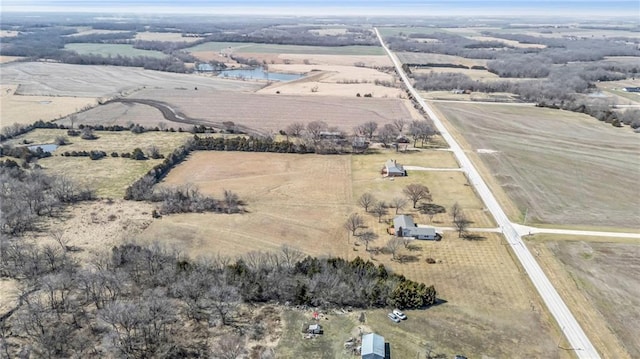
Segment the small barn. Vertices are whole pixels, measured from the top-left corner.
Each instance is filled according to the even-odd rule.
[[[308,326],[307,333],[310,334],[323,334],[323,329],[321,325],[319,324],[312,324]]]
[[[435,227],[428,226],[424,226],[418,227],[414,222],[411,216],[405,215],[399,215],[394,218],[394,232],[396,236],[401,237],[412,237],[416,239],[427,240],[438,240],[442,238],[442,234],[437,232]]]
[[[381,336],[374,333],[370,333],[362,336],[361,353],[361,359],[386,359],[385,344],[385,339]]]
[[[389,159],[385,164],[381,171],[381,174],[388,177],[394,177],[407,176],[407,174],[406,170],[404,170],[403,166],[399,164],[394,160]]]

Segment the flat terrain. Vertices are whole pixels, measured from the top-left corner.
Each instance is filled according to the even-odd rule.
[[[213,51],[218,51],[225,50],[240,54],[247,53],[264,53],[287,54],[312,54],[335,55],[384,55],[383,49],[378,46],[319,46],[285,45],[249,43],[217,42],[208,42],[186,49],[188,52]]]
[[[622,240],[618,238],[565,236],[561,235],[536,235],[526,243],[532,250],[556,287],[571,307],[585,330],[604,357],[619,358],[634,358],[640,356],[640,342],[636,334],[640,331],[640,315],[637,310],[640,296],[640,263],[638,259],[640,252],[638,240]]]
[[[113,56],[136,57],[141,56],[157,58],[165,58],[167,55],[159,51],[137,49],[132,46],[134,45],[120,44],[107,44],[85,43],[70,43],[63,47],[67,50],[76,52],[81,55],[89,54],[100,55],[106,57]]]
[[[0,127],[11,125],[15,123],[24,124],[31,124],[38,120],[48,121],[60,118],[74,112],[76,112],[88,106],[92,106],[96,104],[96,99],[89,97],[55,96],[24,96],[15,94],[17,85],[6,85],[2,84],[0,87]]]
[[[114,158],[109,155],[113,152],[130,152],[137,147],[142,149],[146,153],[151,146],[157,147],[161,154],[167,155],[192,135],[188,133],[150,132],[139,134],[135,134],[129,131],[116,132],[96,131],[95,133],[99,138],[95,140],[84,140],[78,137],[68,137],[71,144],[59,147],[52,153],[52,157],[41,159],[37,162],[47,171],[54,174],[67,176],[75,182],[95,189],[99,197],[122,198],[127,187],[147,172],[157,164],[162,162],[162,159],[140,161],[124,158]],[[25,140],[33,144],[52,144],[57,136],[66,136],[66,130],[42,129],[37,129],[8,142],[16,145]],[[61,153],[75,151],[90,151],[99,150],[107,152],[107,156],[99,160],[92,160],[88,157],[61,157]]]
[[[341,228],[348,213],[363,212],[356,204],[356,192],[366,189],[398,192],[405,185],[400,180],[380,180],[379,167],[389,154],[358,156],[332,156],[213,152],[194,152],[188,160],[173,170],[161,185],[196,184],[203,192],[219,198],[223,189],[234,190],[247,204],[248,213],[233,215],[207,214],[186,214],[166,216],[154,222],[136,238],[143,242],[152,242],[162,238],[162,242],[195,256],[229,255],[234,256],[257,250],[276,250],[285,243],[310,255],[335,255],[348,258],[359,256],[384,264],[412,279],[435,285],[441,298],[448,303],[422,311],[409,311],[409,320],[399,325],[390,322],[383,310],[368,311],[365,327],[383,335],[391,342],[393,356],[400,358],[408,358],[424,352],[424,342],[434,343],[438,351],[449,354],[461,353],[499,357],[532,357],[567,358],[569,354],[556,348],[559,336],[526,278],[521,272],[497,234],[485,233],[474,242],[458,239],[456,234],[447,232],[441,242],[414,241],[411,250],[402,248],[399,252],[406,261],[392,261],[390,254],[368,252]],[[285,331],[277,352],[286,357],[294,357],[313,352],[319,357],[341,357],[343,341],[358,333],[357,315],[343,317],[330,313],[326,324],[327,336],[316,340],[300,340],[300,327],[305,318],[299,312],[285,314]],[[438,203],[456,199],[472,206],[472,190],[453,179],[436,182],[431,177],[410,173],[409,181],[417,180],[431,187]],[[423,151],[396,157],[407,164],[447,168],[456,164],[449,152]],[[390,237],[384,233],[387,224],[379,223],[372,215],[364,215],[368,228],[381,236],[370,244],[372,248],[384,246]],[[427,257],[436,259],[439,263],[429,265],[425,261]],[[381,200],[393,193],[375,193]],[[386,220],[394,214],[390,210]],[[507,311],[503,303],[509,303]]]
[[[439,73],[456,73],[463,74],[467,76],[472,80],[485,81],[489,81],[499,79],[501,78],[499,76],[486,70],[465,69],[459,68],[434,67],[432,68],[420,68],[412,69],[412,74],[417,75],[428,74],[432,72]]]
[[[294,122],[324,121],[329,125],[351,132],[353,127],[368,121],[377,121],[380,126],[398,118],[411,118],[412,114],[408,108],[408,100],[376,98],[356,98],[354,93],[352,98],[331,97],[327,96],[317,97],[299,95],[253,94],[234,92],[200,89],[185,91],[146,89],[140,91],[129,97],[163,101],[202,124],[230,121],[252,128],[276,132]]]
[[[135,37],[136,40],[153,41],[176,42],[194,42],[199,40],[202,38],[194,37],[184,37],[181,33],[161,32],[138,32]]]
[[[258,84],[190,74],[179,74],[146,70],[139,68],[108,66],[76,65],[39,62],[30,62],[26,63],[14,63],[6,64],[1,66],[2,76],[1,80],[2,85],[19,85],[17,94],[24,95],[51,96],[105,97],[128,93],[144,87],[151,88],[180,89],[208,88],[229,91],[252,91],[258,88]]]
[[[311,255],[343,255],[347,250],[347,234],[342,228],[342,223],[349,213],[352,201],[350,180],[351,164],[349,156],[334,156],[217,152],[193,152],[185,162],[173,169],[161,184],[165,185],[194,184],[204,193],[220,198],[224,189],[235,191],[246,204],[248,213],[231,215],[209,214],[190,214],[166,216],[159,221],[154,222],[142,237],[147,239],[166,238],[169,243],[177,245],[191,255],[213,255],[220,253],[227,255],[238,255],[257,250],[277,250],[285,243]]]
[[[427,53],[401,52],[396,52],[397,57],[402,63],[419,64],[450,64],[463,65],[468,67],[475,66],[485,66],[487,61],[488,60],[474,59],[470,59],[458,56],[447,55]]]
[[[528,223],[546,223],[637,228],[640,224],[640,213],[638,209],[640,194],[636,182],[640,175],[638,160],[640,145],[637,135],[630,130],[618,129],[587,116],[570,112],[531,107],[467,104],[435,104],[449,121],[464,135],[471,151],[484,150],[479,156],[488,167],[500,186],[517,205],[522,213],[528,211]]]

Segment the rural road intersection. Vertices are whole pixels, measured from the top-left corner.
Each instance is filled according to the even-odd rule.
[[[381,45],[394,64],[397,72],[411,95],[421,106],[432,120],[437,129],[449,145],[459,163],[461,168],[467,175],[469,183],[472,184],[502,230],[505,237],[551,313],[554,317],[570,344],[571,348],[579,358],[600,358],[600,356],[590,341],[531,253],[525,245],[521,237],[522,233],[509,219],[469,158],[428,104],[424,101],[412,85],[396,56],[387,48],[377,28],[374,28]]]

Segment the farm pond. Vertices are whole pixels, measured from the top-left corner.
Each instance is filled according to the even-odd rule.
[[[48,152],[50,153],[57,149],[58,145],[54,144],[42,144],[40,145],[33,145],[28,147],[29,150],[36,151],[39,149],[40,149],[44,152]]]
[[[238,69],[226,70],[220,71],[218,77],[245,79],[267,80],[276,81],[289,81],[298,79],[303,77],[306,75],[300,74],[282,73],[265,71],[265,69],[261,67],[250,69]]]

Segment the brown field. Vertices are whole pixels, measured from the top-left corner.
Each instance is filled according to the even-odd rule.
[[[297,80],[281,83],[277,82],[257,92],[274,94],[277,90],[282,94],[307,94],[311,96],[336,96],[355,97],[358,92],[362,95],[370,93],[375,97],[390,98],[400,98],[406,95],[400,88],[374,85],[376,80],[394,82],[394,76],[369,68],[362,68],[350,66],[320,65],[269,65],[270,71],[301,73],[309,73],[307,77]],[[317,92],[312,92],[311,88],[317,88]],[[357,83],[346,83],[348,82],[359,82]]]
[[[406,154],[390,151],[383,151],[382,153],[363,156],[352,156],[352,173],[354,199],[358,199],[365,192],[373,194],[378,200],[382,200],[388,203],[395,197],[404,197],[401,190],[409,184],[414,183],[424,184],[429,188],[433,198],[433,203],[441,205],[448,209],[457,201],[472,222],[471,227],[491,227],[495,226],[490,216],[486,211],[483,204],[468,184],[466,178],[462,172],[450,171],[420,171],[408,170],[408,177],[390,178],[380,177],[380,170],[386,160],[393,159],[405,166],[417,166],[431,168],[458,168],[457,162],[451,152],[434,150],[425,150]],[[428,216],[420,214],[417,210],[413,210],[411,203],[408,203],[404,210],[399,213],[407,213],[414,216],[416,223],[447,227],[453,226],[449,214],[439,214],[434,217],[434,223],[430,223]],[[387,219],[391,219],[395,209],[390,209]]]
[[[146,89],[138,92],[130,97],[150,99],[166,102],[188,116],[197,119],[203,124],[230,121],[252,128],[267,131],[277,131],[294,122],[324,121],[328,124],[350,132],[354,126],[369,121],[375,121],[382,125],[398,118],[411,118],[412,114],[408,108],[408,100],[376,98],[354,98],[327,97],[314,97],[297,95],[251,94],[236,92],[225,92],[199,89],[198,91],[181,91]]]
[[[493,105],[438,103],[436,105],[459,132],[464,133],[470,151],[475,152],[479,149],[495,150],[499,152],[476,154],[484,162],[497,183],[517,205],[521,215],[528,210],[528,223],[542,223],[604,226],[634,228],[640,227],[640,213],[638,209],[640,193],[636,183],[640,175],[638,160],[640,145],[637,135],[629,129],[618,129],[585,115],[563,111],[530,107]],[[511,212],[512,219],[520,220],[519,215]]]
[[[159,32],[138,32],[135,37],[136,40],[153,41],[176,42],[194,42],[200,40],[200,38],[194,37],[183,37],[181,33]]]
[[[63,117],[78,111],[87,106],[92,106],[96,104],[96,99],[88,97],[50,96],[23,96],[15,94],[16,85],[3,85],[0,85],[0,127],[8,126],[15,123],[24,124],[31,124],[38,120],[49,121]]]
[[[640,332],[640,315],[637,309],[640,305],[640,263],[638,259],[640,252],[639,241],[630,239],[568,236],[560,235],[536,235],[526,243],[535,255],[556,288],[565,300],[593,343],[603,356],[609,358],[634,358],[640,356],[640,341],[636,333]]]
[[[95,140],[83,140],[78,137],[68,137],[71,144],[59,147],[53,153],[52,157],[41,159],[37,161],[45,170],[58,175],[65,175],[78,183],[95,189],[99,197],[122,198],[128,186],[147,172],[157,164],[163,161],[159,159],[155,160],[136,161],[131,159],[110,157],[111,152],[132,152],[137,146],[146,152],[150,146],[156,146],[162,154],[167,155],[192,135],[188,133],[154,132],[149,132],[142,134],[135,134],[129,131],[115,132],[97,131],[96,135],[100,137]],[[37,129],[7,142],[16,145],[25,140],[33,144],[43,144],[54,143],[54,139],[58,136],[66,136],[66,130],[48,129]],[[61,157],[61,153],[68,151],[89,151],[92,150],[101,150],[106,152],[108,156],[102,159],[94,161],[87,157]]]
[[[67,35],[65,35],[71,37],[78,36],[82,36],[98,34],[107,34],[118,33],[127,32],[125,31],[117,30],[95,29],[94,29],[90,27],[76,27],[77,32],[73,34]]]
[[[491,93],[477,92],[472,92],[469,94],[457,94],[450,91],[432,91],[428,92],[420,92],[421,97],[427,100],[465,101],[489,102],[502,103],[518,103],[522,100],[515,95],[511,93],[495,92]]]
[[[178,74],[125,67],[78,65],[38,62],[2,64],[2,85],[19,85],[17,93],[23,95],[58,96],[109,97],[125,93],[129,93],[142,88],[159,88],[176,90],[185,89],[214,89],[228,91],[253,91],[261,86],[254,83],[202,76],[191,74]]]
[[[178,129],[179,127],[190,128],[190,125],[166,120],[160,111],[152,107],[141,104],[131,103],[120,103],[116,102],[98,106],[88,111],[77,114],[77,120],[74,124],[97,125],[121,125],[125,126],[131,123],[139,124],[145,127],[155,127],[162,123],[166,124],[166,128],[171,128]],[[70,127],[70,122],[68,118],[60,120],[56,122]]]
[[[24,59],[24,57],[0,55],[0,64],[7,63]]]
[[[470,69],[454,68],[435,67],[431,68],[420,68],[412,69],[412,73],[416,75],[428,74],[432,72],[439,73],[458,73],[463,74],[467,76],[473,80],[486,81],[496,80],[501,78],[499,76],[486,70],[478,70]]]
[[[520,48],[544,48],[547,46],[540,44],[521,43],[517,41],[487,36],[468,36],[466,37],[472,40],[483,41],[498,41],[503,43],[509,46]]]
[[[211,152],[193,152],[187,161],[173,169],[162,183],[168,185],[191,183],[197,185],[203,193],[219,197],[225,189],[234,191],[246,202],[248,213],[232,215],[208,214],[191,214],[167,216],[153,223],[143,235],[145,239],[162,238],[174,238],[168,242],[178,244],[191,255],[213,255],[219,252],[228,255],[238,255],[254,250],[276,250],[284,244],[298,248],[311,255],[341,255],[347,251],[347,234],[342,228],[342,223],[350,211],[352,199],[350,182],[351,172],[350,156],[333,156],[245,153]]]
[[[410,311],[408,321],[396,326],[386,318],[386,312],[381,310],[368,311],[366,326],[385,336],[391,344],[394,357],[402,358],[415,356],[418,351],[424,355],[424,342],[434,343],[439,352],[522,358],[532,357],[567,358],[571,355],[558,349],[556,345],[560,337],[525,276],[515,263],[497,234],[483,233],[479,241],[464,241],[449,231],[441,242],[415,241],[413,250],[400,249],[407,262],[391,261],[391,255],[367,253],[362,245],[357,245],[341,226],[349,213],[363,211],[355,203],[356,192],[378,188],[380,163],[391,154],[356,156],[332,156],[213,152],[194,152],[190,158],[170,173],[162,185],[195,184],[205,193],[220,197],[223,188],[233,190],[247,203],[248,213],[235,215],[205,214],[170,215],[155,221],[136,238],[143,243],[159,240],[195,256],[229,255],[234,256],[257,250],[276,250],[284,244],[297,248],[310,255],[334,255],[351,258],[358,255],[386,265],[412,279],[434,284],[445,304],[422,311]],[[340,357],[341,349],[324,340],[314,343],[296,341],[301,316],[291,312],[285,316],[285,333],[278,352],[287,357],[295,357],[304,353],[328,353],[321,357]],[[474,194],[461,183],[451,185],[451,180],[439,181],[411,173],[407,180],[417,179],[431,187],[437,203],[452,200],[449,195],[471,206],[478,199],[467,199]],[[447,167],[456,165],[450,153],[441,151],[423,151],[418,153],[397,155],[404,163],[428,167]],[[331,337],[340,343],[358,325],[354,318],[339,318],[331,314],[326,328],[333,327]],[[382,247],[390,236],[383,234],[387,225],[366,214],[367,227],[381,236],[370,246]],[[425,260],[428,256],[437,259],[439,264],[428,265]],[[400,178],[386,183],[401,189]],[[509,303],[508,310],[495,303]],[[381,199],[390,194],[377,194]]]
[[[640,93],[635,93],[623,91],[623,87],[640,87],[640,79],[625,79],[627,80],[613,81],[604,81],[596,83],[596,86],[603,91],[608,94],[615,96],[615,103],[619,105],[636,105],[640,104]]]
[[[475,66],[486,66],[487,60],[475,59],[470,59],[457,56],[437,54],[425,53],[401,52],[395,52],[401,62],[405,63],[418,64],[436,63],[453,64],[460,64],[468,67]]]

